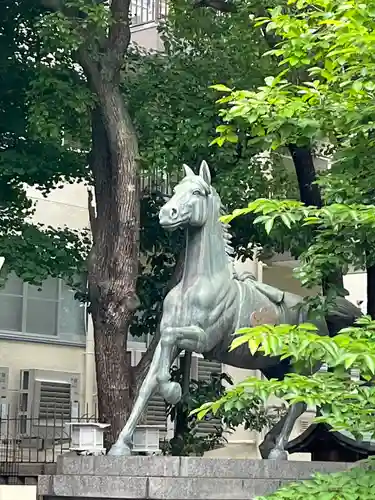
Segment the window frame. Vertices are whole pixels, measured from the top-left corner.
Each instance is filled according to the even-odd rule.
[[[82,333],[72,332],[61,332],[59,326],[61,315],[61,310],[63,299],[62,288],[64,285],[62,278],[50,278],[57,280],[57,291],[56,298],[45,298],[29,297],[28,291],[29,283],[22,281],[22,294],[12,293],[4,293],[4,289],[0,290],[0,301],[2,296],[8,297],[21,298],[22,302],[21,313],[21,330],[7,330],[0,327],[0,339],[14,340],[19,341],[28,341],[41,343],[67,345],[73,345],[84,346],[86,342],[88,324],[87,319],[87,305],[82,303],[79,307],[83,307],[83,316],[84,324]],[[47,303],[52,303],[56,304],[55,324],[56,324],[56,333],[51,334],[35,333],[27,332],[27,312],[31,300]]]

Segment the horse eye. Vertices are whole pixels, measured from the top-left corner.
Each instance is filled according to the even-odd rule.
[[[198,190],[194,190],[192,194],[195,195],[200,196],[201,194],[202,193]]]

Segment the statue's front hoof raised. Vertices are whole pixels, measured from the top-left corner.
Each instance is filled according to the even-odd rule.
[[[131,454],[131,450],[129,446],[126,443],[116,442],[111,448],[108,453],[108,455],[113,456],[130,456]]]
[[[169,382],[161,384],[160,383],[159,389],[160,393],[167,403],[173,405],[177,404],[181,399],[182,397],[182,390],[180,385],[176,382]]]
[[[287,461],[288,459],[288,453],[284,450],[279,448],[275,448],[271,450],[268,456],[268,459],[271,459],[281,461]]]

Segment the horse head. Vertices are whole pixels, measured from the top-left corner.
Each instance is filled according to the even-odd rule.
[[[198,175],[197,176],[189,166],[184,165],[185,177],[176,186],[173,191],[173,195],[164,205],[160,210],[159,215],[159,221],[162,227],[168,230],[174,230],[179,227],[188,227],[186,226],[200,227],[204,226],[207,221],[210,211],[210,207],[217,196],[216,192],[211,185],[211,176],[209,168],[206,162],[202,161]]]

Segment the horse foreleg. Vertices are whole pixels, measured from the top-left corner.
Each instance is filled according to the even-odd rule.
[[[159,388],[160,392],[166,401],[171,404],[175,404],[181,399],[182,395],[181,387],[178,383],[170,381],[169,365],[169,361],[172,349],[177,347],[180,351],[184,350],[201,354],[210,350],[218,342],[214,338],[214,344],[210,347],[213,341],[209,342],[205,331],[201,328],[197,326],[188,326],[186,327],[167,327],[162,330],[160,343],[161,345],[161,366],[158,375]]]
[[[158,374],[159,390],[166,401],[171,404],[175,404],[181,399],[182,395],[181,387],[178,383],[170,381],[169,364],[172,350],[177,348],[181,351],[184,350],[201,354],[208,351],[218,343],[218,339],[208,339],[206,332],[201,328],[197,326],[187,326],[185,327],[166,327],[162,330],[160,343],[161,345],[161,357],[160,370]]]
[[[282,420],[282,425],[280,426],[276,424],[275,428],[270,431],[262,445],[262,454],[267,454],[268,459],[287,460],[288,454],[285,448],[288,442],[296,420],[306,411],[307,405],[303,402],[299,402],[290,406],[287,415]],[[274,439],[273,447],[269,446],[269,442]],[[273,431],[277,428],[277,434]]]
[[[177,383],[170,380],[170,368],[172,360],[177,354],[177,352],[181,352],[182,348],[178,345],[177,340],[180,330],[175,328],[167,327],[161,331],[160,348],[160,364],[159,369],[156,375],[156,379],[159,386],[160,393],[167,402],[167,403],[175,405],[182,399],[182,390],[180,384]]]
[[[209,338],[207,334],[201,327],[192,325],[192,326],[181,327],[175,330],[174,335],[176,344],[180,349],[202,354],[205,352],[209,351],[220,341],[221,337]]]
[[[161,362],[161,346],[159,341],[154,354],[148,373],[143,382],[140,389],[130,415],[124,427],[120,433],[117,440],[111,448],[108,454],[117,456],[130,455],[131,453],[132,440],[135,429],[141,417],[146,410],[147,405],[151,397],[156,390],[158,385],[157,375],[160,370]],[[174,357],[177,355],[177,350],[175,348],[171,354],[168,366],[168,373]]]

